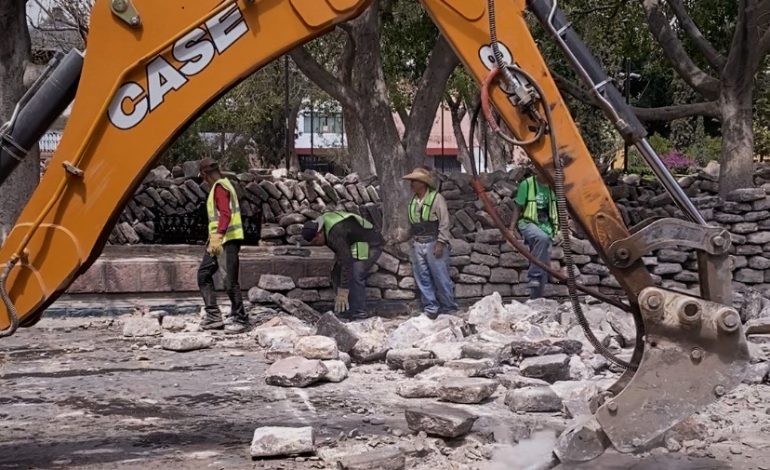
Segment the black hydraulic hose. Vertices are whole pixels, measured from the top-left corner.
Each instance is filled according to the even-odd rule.
[[[0,131],[0,185],[5,180],[61,114],[65,111],[74,98],[78,86],[83,64],[83,56],[78,50],[72,50],[45,75],[41,79],[25,96],[9,122],[9,127]]]

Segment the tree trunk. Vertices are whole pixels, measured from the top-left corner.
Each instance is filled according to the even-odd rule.
[[[30,56],[30,39],[26,21],[26,0],[6,0],[0,3],[0,31],[3,31],[3,39],[0,43],[0,121],[4,122],[10,119],[16,104],[24,92],[24,71]],[[39,152],[36,147],[15,170],[0,188],[0,241],[4,240],[14,225],[18,216],[38,183],[40,174]]]
[[[287,137],[288,148],[289,170],[291,172],[300,172],[300,167],[299,158],[296,152],[295,147],[297,120],[301,105],[302,104],[298,101],[291,105],[288,118]]]
[[[722,111],[722,162],[720,172],[720,194],[724,197],[731,189],[753,187],[753,174],[754,140],[752,118],[753,84],[740,89],[726,87],[722,89],[720,100],[720,107]]]
[[[367,138],[366,133],[356,114],[348,108],[343,108],[344,123],[347,142],[347,150],[350,161],[350,166],[353,172],[357,173],[361,179],[366,179],[371,177],[375,174],[375,170]]]

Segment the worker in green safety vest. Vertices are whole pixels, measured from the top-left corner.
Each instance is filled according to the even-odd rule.
[[[534,256],[546,265],[550,265],[551,259],[551,249],[558,233],[558,216],[555,193],[549,185],[546,179],[540,171],[535,170],[534,174],[520,183],[515,201],[512,222],[510,229],[516,238],[523,239]],[[542,297],[548,281],[548,273],[540,267],[531,263],[528,272],[530,297],[534,299]]]
[[[454,287],[449,270],[450,246],[451,235],[450,230],[452,225],[446,201],[437,190],[435,179],[428,167],[419,167],[402,178],[409,181],[413,195],[408,204],[408,218],[412,243],[410,254],[415,282],[420,290],[423,309],[426,316],[433,319],[442,314],[455,314],[459,307],[455,300]]]
[[[200,176],[211,187],[206,206],[208,218],[208,239],[207,248],[198,270],[197,277],[199,288],[204,301],[206,314],[200,325],[201,329],[207,330],[222,329],[229,334],[243,333],[249,328],[249,321],[244,307],[239,280],[239,253],[244,237],[244,231],[239,202],[235,189],[231,182],[221,174],[218,163],[207,157],[200,162]],[[213,277],[220,267],[224,268],[224,285],[231,303],[231,313],[227,323],[223,321],[222,314],[217,304]]]
[[[312,245],[318,246],[327,245],[335,254],[335,265],[332,272],[332,285],[336,289],[335,304],[335,312],[345,319],[358,319],[366,317],[366,281],[370,269],[382,254],[383,237],[370,222],[358,215],[342,211],[326,212],[317,219],[306,223],[302,231],[303,238]]]

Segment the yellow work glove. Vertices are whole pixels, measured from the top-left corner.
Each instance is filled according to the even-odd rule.
[[[335,308],[334,306],[335,313],[339,313],[346,312],[349,308],[349,289],[339,288],[335,299]]]
[[[207,251],[210,255],[214,257],[218,257],[222,253],[223,249],[222,244],[223,246],[223,235],[218,233],[210,235]]]

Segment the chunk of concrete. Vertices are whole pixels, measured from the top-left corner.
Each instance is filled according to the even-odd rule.
[[[490,398],[497,388],[499,384],[493,380],[477,378],[446,378],[441,383],[439,391],[439,395],[442,400],[454,403],[471,404],[478,404]]]
[[[396,393],[403,398],[434,398],[439,396],[439,383],[432,380],[408,380],[399,383],[396,388]]]
[[[316,326],[316,335],[326,336],[332,338],[337,342],[338,351],[349,353],[353,348],[358,340],[358,338],[345,323],[341,322],[333,312],[328,312],[321,317]]]
[[[287,326],[277,326],[273,327],[259,327],[254,330],[254,334],[259,345],[264,348],[275,349],[286,349],[293,348],[295,343],[299,338],[299,336],[294,330]]]
[[[292,278],[287,276],[270,274],[262,274],[259,279],[258,283],[258,287],[267,291],[289,291],[295,288],[295,284]]]
[[[337,467],[340,470],[404,470],[406,467],[406,458],[403,452],[397,447],[390,447],[388,448],[365,452],[360,454],[342,457],[338,462]]]
[[[160,345],[163,349],[178,352],[186,352],[196,350],[209,348],[213,343],[213,337],[203,334],[173,334],[162,337]]]
[[[442,437],[453,438],[459,437],[466,434],[470,431],[478,417],[466,411],[456,408],[448,406],[431,404],[405,409],[405,416],[409,429],[416,432],[423,431],[428,434]]]
[[[510,390],[506,395],[504,403],[514,412],[553,412],[562,410],[562,401],[550,387],[546,386],[534,387],[527,387]]]
[[[322,362],[327,369],[329,371],[323,376],[322,380],[337,383],[342,381],[347,378],[349,373],[348,368],[344,362],[339,360],[326,360]]]
[[[570,417],[575,418],[593,415],[598,407],[599,389],[595,382],[587,381],[560,381],[551,385],[551,389],[559,396],[567,413]]]
[[[601,456],[609,445],[609,441],[596,420],[592,417],[575,423],[569,427],[560,435],[553,451],[562,463],[568,465],[571,463],[586,462]]]
[[[157,336],[162,333],[160,321],[156,318],[145,317],[132,317],[125,320],[123,324],[123,337],[142,337]]]
[[[167,315],[162,317],[161,324],[163,329],[169,331],[182,331],[186,328],[187,322],[185,318],[178,316],[169,316]]]
[[[510,344],[504,344],[489,342],[470,342],[462,345],[462,357],[470,359],[491,359],[496,366],[505,361],[508,361],[512,359],[512,349]]]
[[[403,366],[405,374],[409,377],[413,377],[433,367],[441,366],[446,362],[440,359],[421,359],[411,360],[412,359],[404,361]]]
[[[494,378],[507,389],[511,389],[522,388],[532,386],[549,386],[548,382],[538,379],[521,376],[518,372],[513,373],[508,373],[499,375]]]
[[[481,375],[481,372],[489,369],[495,366],[494,360],[488,359],[457,359],[448,361],[444,365],[445,367],[458,370],[464,375],[468,377],[477,377]]]
[[[258,458],[273,457],[305,454],[314,452],[315,437],[313,427],[307,427],[295,428],[289,427],[260,427],[255,430],[250,450],[252,458]]]
[[[403,369],[406,361],[411,360],[430,359],[434,356],[432,352],[414,348],[410,348],[408,349],[392,349],[387,352],[386,357],[386,364],[392,369]]]
[[[301,356],[307,359],[332,360],[338,359],[339,353],[337,348],[337,344],[335,340],[326,336],[306,336],[298,339],[295,343],[295,351],[296,355]]]
[[[538,357],[529,357],[524,359],[520,365],[520,370],[522,375],[528,377],[541,379],[551,383],[561,380],[569,380],[569,357],[565,354],[555,354]]]
[[[266,372],[266,383],[270,385],[289,387],[305,387],[323,379],[329,371],[326,367],[320,360],[310,360],[300,357],[295,356],[280,360],[272,364]]]

